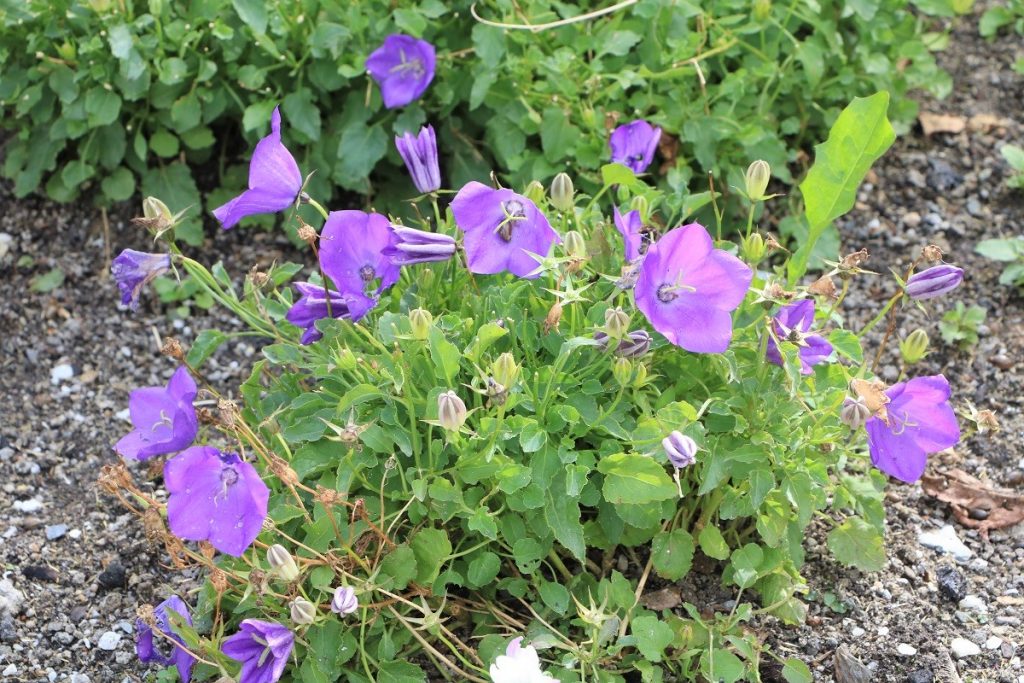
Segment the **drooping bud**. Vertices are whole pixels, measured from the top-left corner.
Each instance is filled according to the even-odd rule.
[[[428,338],[429,332],[433,324],[433,315],[428,311],[421,308],[411,310],[409,316],[410,324],[413,337],[418,340],[424,340]]]
[[[335,589],[331,604],[331,610],[336,613],[343,616],[354,613],[359,607],[358,601],[353,588],[340,586]]]
[[[678,431],[672,431],[669,435],[662,440],[662,445],[665,451],[669,461],[676,469],[682,469],[695,463],[695,458],[698,448],[696,442],[690,437],[685,435]]]
[[[604,330],[612,339],[620,339],[627,333],[629,324],[631,319],[629,314],[620,307],[605,309],[605,323]]]
[[[513,386],[516,382],[520,373],[520,366],[516,363],[513,355],[508,352],[504,352],[491,364],[490,373],[495,381],[507,389]]]
[[[585,240],[582,234],[575,230],[571,230],[564,235],[563,242],[563,248],[568,256],[575,259],[587,259],[587,252]]]
[[[905,287],[906,294],[915,300],[925,300],[937,297],[950,292],[957,288],[964,279],[964,271],[958,267],[947,264],[942,264],[924,270],[914,274],[907,280]]]
[[[633,375],[633,365],[630,359],[623,357],[618,357],[613,364],[613,376],[619,385],[623,387],[627,387],[632,383]]]
[[[630,210],[634,210],[639,213],[642,223],[646,223],[649,219],[650,215],[650,208],[648,199],[641,195],[636,195],[631,199],[630,206]]]
[[[903,361],[908,365],[912,365],[917,363],[923,359],[927,355],[929,347],[929,339],[927,334],[923,329],[917,328],[899,343],[899,348]]]
[[[438,396],[438,423],[446,430],[455,432],[459,431],[465,422],[467,417],[467,410],[465,405],[461,398],[452,390],[443,393]]]
[[[543,185],[537,180],[533,180],[528,185],[522,194],[535,204],[539,204],[544,200],[545,192]]]
[[[861,400],[847,397],[840,412],[840,418],[842,422],[855,431],[861,428],[871,416],[871,411],[865,403]]]
[[[765,194],[771,177],[771,170],[769,164],[763,160],[756,160],[749,165],[745,175],[745,188],[748,198],[752,201],[762,201],[766,198]]]
[[[302,597],[297,597],[291,602],[290,609],[290,615],[293,622],[300,625],[309,625],[314,623],[316,618],[316,606],[309,601]]]
[[[282,579],[287,582],[291,582],[297,579],[300,574],[299,570],[291,554],[281,544],[274,544],[268,548],[267,555],[267,561],[272,570]]]
[[[741,246],[741,253],[745,261],[750,264],[755,265],[761,261],[767,252],[767,249],[763,237],[756,232],[742,239]]]
[[[571,212],[574,207],[574,189],[573,182],[568,174],[561,172],[554,177],[550,187],[550,201],[552,206],[559,211],[564,212]]]

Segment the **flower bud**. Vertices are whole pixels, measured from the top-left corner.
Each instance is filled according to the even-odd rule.
[[[314,623],[316,618],[316,606],[309,601],[302,597],[297,597],[290,603],[290,613],[291,619],[294,623],[302,625],[309,625]]]
[[[652,340],[651,335],[644,330],[635,330],[619,340],[614,352],[617,356],[633,359],[641,357],[649,351]],[[594,338],[598,343],[598,348],[602,351],[606,351],[609,347],[611,339],[604,331],[599,330],[594,333]]]
[[[766,254],[767,250],[763,237],[757,233],[754,233],[744,238],[741,243],[741,252],[745,260],[751,264],[756,264],[762,260]]]
[[[445,430],[457,432],[462,427],[466,420],[467,416],[467,410],[465,404],[454,391],[449,390],[443,393],[438,396],[438,422]]]
[[[769,16],[771,9],[771,0],[755,0],[753,13],[755,20],[762,21]]]
[[[409,316],[410,324],[413,337],[418,340],[426,340],[433,323],[433,315],[428,311],[422,308],[418,308],[410,311]]]
[[[579,232],[575,230],[571,230],[566,233],[563,239],[563,248],[566,254],[571,257],[577,259],[584,259],[588,256],[585,242],[583,235]]]
[[[523,193],[523,195],[535,204],[539,204],[544,200],[545,192],[543,185],[539,181],[533,180],[528,185]]]
[[[143,215],[146,219],[158,219],[164,221],[170,225],[173,221],[173,215],[164,202],[157,198],[150,196],[145,198],[142,203]]]
[[[771,176],[771,172],[769,164],[763,160],[756,160],[750,164],[745,175],[745,188],[748,198],[752,201],[762,201],[766,198],[765,195]]]
[[[840,418],[842,422],[855,431],[861,428],[871,415],[871,410],[860,400],[847,397],[840,412]]]
[[[604,329],[611,338],[616,339],[620,339],[627,333],[630,320],[630,316],[620,307],[606,309],[605,314],[605,324]]]
[[[340,586],[335,589],[331,604],[331,610],[336,613],[343,616],[354,613],[358,609],[359,605],[354,589],[350,587],[342,587]]]
[[[618,357],[613,364],[613,376],[619,385],[623,387],[627,387],[632,383],[633,375],[633,366],[632,361],[624,357]]]
[[[571,212],[574,207],[574,188],[572,179],[565,173],[563,172],[556,175],[551,184],[550,189],[550,201],[552,206],[559,211],[566,212]]]
[[[636,195],[631,199],[630,206],[630,210],[634,210],[639,213],[642,223],[646,223],[648,221],[650,214],[650,209],[649,202],[644,196]]]
[[[643,387],[646,383],[648,374],[647,367],[642,363],[637,363],[636,369],[633,380],[633,387],[638,389]]]
[[[342,346],[337,351],[335,361],[338,368],[345,371],[351,371],[357,366],[357,360],[355,354],[346,346]]]
[[[290,582],[296,580],[299,576],[300,572],[291,554],[281,544],[275,544],[268,548],[267,555],[267,561],[272,570],[285,581]]]
[[[922,360],[927,354],[929,346],[929,339],[926,332],[922,329],[918,328],[909,334],[905,339],[900,342],[899,349],[904,362],[908,365],[912,365]]]
[[[670,463],[677,469],[682,469],[695,463],[695,458],[698,447],[694,440],[678,431],[672,431],[669,435],[662,440],[662,445]]]
[[[957,288],[963,280],[964,271],[958,267],[947,264],[941,264],[913,274],[907,281],[905,287],[906,294],[915,300],[924,300],[934,298],[950,292]]]
[[[520,373],[520,366],[516,363],[512,354],[508,352],[504,352],[493,362],[490,369],[490,373],[496,383],[506,388],[512,387],[516,382]]]

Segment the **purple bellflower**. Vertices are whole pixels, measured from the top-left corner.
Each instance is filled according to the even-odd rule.
[[[642,173],[650,166],[662,132],[660,127],[656,127],[643,120],[638,120],[630,123],[618,126],[613,132],[610,138],[611,158],[612,162],[623,164],[628,167],[636,173]]]
[[[912,298],[918,300],[925,300],[941,296],[957,288],[961,283],[964,277],[964,271],[960,268],[947,264],[940,264],[913,274],[906,282],[905,291]]]
[[[949,403],[950,387],[944,375],[917,377],[890,387],[885,393],[889,400],[885,407],[885,416],[873,416],[866,423],[871,460],[875,467],[895,478],[908,483],[916,482],[926,470],[927,455],[955,446],[960,440],[960,429],[954,412]]]
[[[191,445],[198,433],[198,420],[192,403],[197,394],[197,386],[185,366],[177,368],[166,387],[146,387],[132,391],[129,398],[129,412],[134,429],[119,440],[115,446],[116,453],[127,459],[145,460],[158,455],[177,452]]]
[[[624,240],[625,257],[627,262],[632,262],[640,257],[643,240],[642,230],[643,222],[639,211],[632,210],[623,215],[619,211],[617,207],[613,207],[614,224]]]
[[[435,48],[429,43],[404,34],[393,34],[386,37],[383,44],[368,57],[365,65],[367,70],[380,87],[384,105],[389,109],[404,106],[417,99],[424,93],[434,77],[435,71]]]
[[[457,225],[464,234],[464,246],[469,271],[479,274],[492,274],[508,271],[519,277],[533,278],[538,276],[538,262],[531,254],[546,257],[554,243],[562,241],[544,215],[531,200],[508,189],[493,189],[474,181],[464,186],[453,199],[451,207]]]
[[[331,610],[336,613],[343,616],[351,614],[358,610],[359,602],[353,588],[340,586],[335,589],[331,603]]]
[[[753,277],[751,269],[736,257],[722,250],[715,249],[710,235],[701,225],[694,223],[671,230],[650,246],[640,267],[634,290],[637,307],[643,312],[652,326],[672,343],[692,352],[705,353],[721,353],[727,349],[732,337],[732,312],[742,303]]]
[[[418,136],[408,132],[395,138],[395,144],[409,172],[418,191],[425,194],[437,191],[441,187],[441,182],[435,133],[433,127],[429,125],[421,128]]]
[[[253,619],[246,619],[241,622],[238,632],[224,641],[221,649],[224,654],[242,663],[239,683],[274,683],[281,678],[294,644],[294,636],[291,630],[286,627],[276,623]]]
[[[682,469],[695,463],[698,447],[696,443],[692,438],[677,431],[673,431],[662,440],[662,445],[665,452],[671,465],[677,469]]]
[[[141,252],[130,249],[125,249],[111,262],[111,272],[121,292],[121,303],[127,306],[133,311],[137,310],[140,296],[142,289],[157,277],[170,269],[171,265],[171,258],[169,254],[158,254]]]
[[[227,203],[212,211],[225,230],[235,226],[242,218],[256,214],[280,212],[294,204],[302,188],[303,179],[293,156],[281,142],[281,120],[279,109],[275,107],[271,119],[271,133],[257,143],[250,162],[247,190]]]
[[[224,453],[210,446],[197,446],[186,450],[168,461],[164,468],[165,486],[168,492],[167,514],[170,531],[182,539],[196,541],[209,541],[217,550],[236,557],[241,556],[259,534],[267,514],[269,490],[253,466],[231,453]]]
[[[445,261],[452,257],[456,250],[456,243],[454,238],[448,235],[424,231],[399,225],[391,225],[393,237],[391,244],[384,249],[384,254],[394,265],[402,266],[435,261]]]
[[[821,336],[809,333],[814,321],[814,300],[805,299],[783,306],[773,319],[773,329],[775,336],[781,341],[788,341],[798,344],[802,374],[811,374],[813,366],[825,361],[833,351],[832,345]],[[783,360],[775,338],[769,336],[766,349],[766,358],[769,362],[782,366]]]
[[[351,319],[349,303],[354,298],[308,282],[295,282],[294,286],[301,296],[287,311],[286,318],[292,324],[304,329],[299,342],[304,345],[310,344],[320,339],[323,335],[315,326],[315,321],[332,316],[337,319]],[[353,301],[357,306],[363,303],[361,297]],[[330,312],[328,308],[328,298],[330,302]]]
[[[182,639],[173,631],[168,613],[172,611],[178,614],[188,626],[193,626],[186,603],[179,596],[172,596],[154,608],[155,626],[164,636],[155,636],[153,628],[140,619],[136,623],[137,638],[136,649],[139,659],[145,663],[154,663],[165,667],[173,665],[177,668],[181,683],[189,683],[192,666],[196,660],[185,648]],[[169,647],[173,648],[169,656],[162,653]]]
[[[371,294],[378,295],[397,281],[400,274],[400,266],[393,264],[383,252],[392,244],[393,236],[389,220],[381,214],[351,210],[331,211],[322,231],[320,241],[320,262],[324,272],[330,277],[340,292],[349,297],[349,310],[353,321],[358,321],[376,304],[375,299],[366,294],[373,282],[379,279],[380,285]]]

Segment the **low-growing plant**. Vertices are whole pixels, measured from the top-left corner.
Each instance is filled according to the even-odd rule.
[[[180,364],[168,385],[132,392],[133,430],[114,447],[129,462],[166,455],[162,487],[140,486],[126,464],[106,467],[100,483],[138,514],[178,567],[199,567],[208,581],[188,600],[175,597],[140,612],[140,657],[176,668],[183,679],[257,681],[492,681],[759,680],[762,658],[778,659],[787,682],[811,681],[808,665],[764,649],[750,623],[761,614],[794,624],[804,619],[803,538],[820,527],[837,561],[869,572],[884,566],[884,474],[912,483],[922,475],[929,453],[954,445],[960,437],[944,376],[917,377],[887,388],[872,375],[860,340],[884,320],[890,337],[904,299],[926,300],[956,288],[964,273],[948,264],[917,270],[942,254],[928,246],[906,272],[905,283],[861,331],[846,329],[841,307],[846,294],[863,276],[864,251],[839,259],[809,285],[801,284],[810,252],[828,224],[851,208],[861,179],[893,140],[885,93],[854,101],[839,117],[802,185],[809,236],[791,258],[757,231],[752,211],[739,245],[718,238],[674,209],[668,196],[619,163],[602,167],[603,184],[593,194],[577,190],[567,173],[545,190],[535,183],[521,193],[470,181],[445,205],[431,130],[398,143],[419,191],[420,221],[407,225],[377,213],[326,210],[302,188],[299,167],[281,142],[279,117],[253,154],[253,186],[216,215],[226,223],[287,193],[321,213],[320,228],[296,218],[313,263],[254,270],[238,285],[219,263],[210,269],[178,251],[171,211],[151,200],[141,222],[162,238],[170,253],[123,252],[112,265],[125,305],[137,302],[147,281],[177,268],[268,342],[233,402],[202,380],[202,364],[226,335],[208,330],[187,350],[170,338],[164,352]],[[731,606],[650,602],[656,589],[686,578],[698,558],[735,598]],[[764,162],[754,163],[741,189],[752,209],[765,200]],[[194,410],[199,393],[217,401],[217,410]],[[286,284],[302,271],[308,281]]]
[[[999,284],[1009,285],[1024,286],[1024,237],[1019,236],[1010,238],[1000,238],[983,240],[976,246],[975,251],[985,257],[1008,264],[1003,270],[999,278]]]
[[[999,32],[1007,28],[1020,35],[1024,35],[1024,0],[1006,0],[1005,2],[991,6],[982,14],[979,24],[979,29],[982,36],[991,39],[995,38]]]
[[[1024,148],[1010,144],[1000,147],[1000,152],[1013,171],[1007,181],[1007,185],[1012,188],[1019,189],[1024,189]]]
[[[978,343],[978,328],[985,320],[987,313],[985,309],[977,305],[965,306],[963,302],[958,301],[953,309],[944,314],[939,324],[940,331],[943,341],[948,344],[956,346],[959,350],[968,350]]]

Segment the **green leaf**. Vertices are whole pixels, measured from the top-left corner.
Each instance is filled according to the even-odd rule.
[[[564,616],[568,610],[570,599],[569,591],[565,587],[558,583],[547,581],[542,581],[538,589],[541,598],[545,605],[557,613]]]
[[[998,5],[987,9],[983,14],[979,22],[979,30],[981,35],[986,38],[991,38],[995,36],[1001,28],[1012,23],[1014,19],[1013,13],[1006,7]]]
[[[123,24],[119,24],[109,29],[108,35],[108,39],[113,56],[120,60],[128,59],[131,53],[132,45],[132,35],[127,25]]]
[[[733,570],[733,581],[741,588],[746,588],[752,585],[758,576],[758,569],[763,559],[763,551],[759,545],[749,543],[732,552],[731,563]]]
[[[263,0],[232,0],[232,4],[239,17],[257,34],[264,34],[266,31],[268,20],[266,4]]]
[[[304,135],[311,142],[319,141],[321,134],[321,118],[319,108],[315,105],[311,92],[305,88],[301,88],[286,96],[282,103],[282,109],[287,121],[288,126]]]
[[[198,98],[193,93],[189,93],[176,100],[171,107],[170,113],[172,122],[176,131],[180,133],[187,131],[199,125],[202,117],[202,108]]]
[[[1000,147],[1000,153],[1009,164],[1017,171],[1024,171],[1024,148],[1010,144]]]
[[[460,367],[461,355],[457,347],[446,339],[443,332],[436,326],[431,326],[428,335],[428,342],[430,355],[435,367],[435,375],[446,382],[449,387],[455,386],[455,379],[459,372]]]
[[[393,661],[381,662],[376,672],[376,683],[424,683],[427,679],[425,674],[419,667],[412,663],[400,660],[391,660]]]
[[[464,354],[467,359],[474,363],[480,363],[483,353],[492,346],[495,341],[508,334],[508,330],[504,327],[492,322],[487,322],[480,326],[472,343],[466,347]]]
[[[670,499],[677,495],[676,486],[663,467],[651,458],[643,455],[619,453],[604,457],[598,462],[598,470],[605,475],[603,490],[605,499],[612,504],[623,504],[638,505]]]
[[[671,581],[681,579],[689,572],[694,554],[694,545],[692,537],[685,529],[678,528],[666,533],[661,533],[655,536],[652,542],[652,551],[653,566],[658,575]]]
[[[638,182],[635,173],[627,166],[617,163],[610,163],[602,166],[601,169],[602,180],[605,185],[616,185],[633,186]]]
[[[1020,238],[1010,238],[1006,239],[987,239],[978,243],[975,249],[977,253],[987,258],[999,261],[1008,262],[1014,261],[1024,256],[1024,239]]]
[[[136,187],[136,183],[134,175],[129,169],[122,166],[117,168],[101,182],[101,188],[105,196],[113,201],[123,201],[129,199],[134,195]]]
[[[249,132],[255,130],[263,131],[269,128],[270,121],[273,110],[276,106],[276,102],[272,100],[266,100],[248,105],[243,113],[242,122],[244,132]]]
[[[30,290],[41,293],[47,293],[61,286],[65,280],[65,276],[63,272],[60,268],[55,268],[44,274],[34,277],[30,282]]]
[[[533,453],[539,451],[544,445],[547,439],[547,432],[534,420],[528,419],[523,426],[519,435],[520,446],[524,453]]]
[[[828,336],[829,341],[837,352],[853,361],[854,363],[859,364],[863,362],[863,351],[859,337],[851,331],[839,329],[834,329]]]
[[[710,680],[720,683],[735,683],[743,678],[745,671],[745,667],[742,661],[730,651],[716,648],[710,651],[710,657],[708,651],[704,651],[701,656],[700,665],[701,672]]]
[[[404,590],[410,581],[416,578],[418,571],[416,554],[408,545],[403,544],[396,547],[387,555],[383,558],[380,564],[380,573],[386,577],[391,577],[394,583],[391,587],[395,590]]]
[[[158,155],[165,158],[170,158],[176,156],[179,150],[179,142],[176,136],[163,128],[159,128],[149,139],[149,147]]]
[[[655,662],[660,662],[665,649],[674,641],[675,633],[671,627],[656,616],[644,615],[634,619],[631,625],[631,631],[635,639],[637,648],[645,659]]]
[[[388,147],[388,136],[380,125],[370,127],[358,121],[344,129],[337,150],[337,162],[333,174],[343,186],[352,189],[358,189],[380,159],[386,154]]]
[[[74,160],[67,163],[62,170],[61,174],[61,178],[65,185],[70,188],[74,188],[78,186],[95,175],[95,168],[91,165],[80,160]]]
[[[828,139],[815,147],[815,162],[800,186],[805,205],[805,212],[809,226],[808,238],[789,262],[788,273],[790,281],[794,282],[806,272],[809,256],[815,244],[830,223],[850,210],[854,205],[857,189],[873,163],[890,147],[895,139],[895,132],[887,117],[889,93],[883,91],[866,98],[856,98],[845,108],[831,128]]]
[[[452,546],[445,531],[440,529],[424,528],[415,534],[410,543],[418,565],[416,578],[418,583],[428,585],[432,583],[437,577],[443,564],[452,553]]]
[[[88,126],[93,127],[99,127],[108,125],[114,122],[120,113],[122,101],[118,95],[101,87],[94,87],[87,92],[85,98],[85,110],[88,116]]]
[[[499,556],[492,552],[486,551],[475,557],[470,563],[466,576],[472,587],[483,587],[492,583],[497,577],[500,571],[501,565]]]
[[[827,543],[837,560],[844,565],[855,567],[864,571],[878,571],[885,567],[886,557],[882,537],[877,529],[858,517],[851,517],[830,532],[827,537]]]
[[[542,145],[547,161],[558,161],[568,156],[573,149],[581,131],[569,123],[565,112],[561,109],[552,107],[544,111],[540,129]]]
[[[699,545],[704,554],[716,560],[724,560],[729,559],[730,549],[721,532],[715,525],[707,525],[701,531],[698,538]]]
[[[199,367],[215,352],[218,347],[230,338],[224,333],[214,329],[200,331],[191,346],[186,357],[186,361],[190,367],[195,368]]]
[[[785,663],[781,673],[784,679],[789,683],[813,683],[813,676],[807,664],[795,658],[788,658]]]

